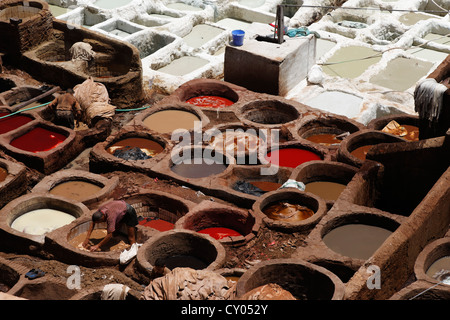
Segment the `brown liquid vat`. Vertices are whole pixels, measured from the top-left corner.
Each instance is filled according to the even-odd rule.
[[[310,230],[326,215],[327,211],[326,202],[322,199],[313,194],[304,192],[294,188],[286,188],[275,191],[269,192],[261,197],[253,204],[252,208],[256,215],[260,217],[263,223],[271,229],[293,232],[306,232]],[[270,218],[263,210],[272,204],[281,203],[283,202],[300,205],[313,211],[314,215],[302,220],[290,221],[283,219]]]
[[[26,168],[22,164],[13,162],[5,159],[0,159],[0,168],[3,168],[7,174],[4,180],[0,181],[0,208],[17,197],[21,195],[26,191],[27,179]]]
[[[290,178],[297,181],[302,182],[306,185],[309,183],[325,181],[326,182],[332,182],[346,185],[353,179],[354,175],[358,172],[358,168],[344,163],[326,160],[318,160],[316,161],[310,161],[302,164],[293,170]],[[331,208],[336,199],[324,198],[329,208]]]
[[[329,246],[332,242],[325,243],[324,238],[333,231],[338,230],[338,228],[349,226],[366,226],[385,229],[391,236],[404,220],[404,217],[397,216],[377,209],[357,206],[339,201],[328,213],[314,228],[309,234],[306,240],[306,249],[299,250],[292,256],[313,262],[319,261],[321,265],[326,266],[337,267],[342,270],[347,269],[347,276],[343,275],[348,281],[348,275],[350,271],[356,272],[366,260],[358,257],[346,255],[340,252],[345,252],[346,247],[345,242],[342,246],[343,250],[339,249],[333,244],[333,249]],[[364,249],[364,244],[361,240],[358,244]],[[348,235],[350,237],[354,234],[350,232]],[[372,242],[368,242],[368,248]],[[367,251],[373,249],[367,248]],[[347,233],[341,232],[342,235]],[[389,241],[389,238],[384,241]]]
[[[388,123],[392,121],[396,121],[401,127],[405,125],[410,127],[410,129],[414,129],[413,127],[417,128],[417,133],[419,132],[419,121],[420,121],[418,116],[410,115],[394,115],[390,116],[387,116],[375,119],[371,121],[367,124],[367,129],[377,130],[381,131]],[[406,141],[415,141],[419,139],[419,135],[412,132],[408,130],[407,136],[400,136]]]
[[[203,201],[176,222],[175,229],[185,229],[195,231],[199,231],[206,228],[217,227],[222,227],[231,229],[240,233],[240,236],[227,237],[219,240],[222,244],[232,246],[239,246],[244,245],[255,238],[260,228],[261,222],[259,218],[250,211],[228,206],[222,205],[209,201]]]
[[[75,220],[68,224],[71,225],[76,223],[77,219],[89,214],[89,210],[84,204],[77,202],[71,202],[64,198],[51,195],[29,193],[13,200],[0,210],[0,242],[6,251],[15,251],[27,253],[46,254],[52,251],[45,248],[48,241],[61,227],[47,233],[39,235],[30,234],[13,229],[11,226],[15,219],[30,211],[42,209],[51,209],[61,211],[73,216]]]
[[[39,193],[52,193],[52,189],[65,183],[70,182],[83,182],[91,184],[98,187],[100,189],[94,193],[86,194],[80,190],[80,192],[77,196],[77,190],[69,190],[65,193],[61,193],[62,197],[66,193],[66,197],[69,201],[73,200],[81,202],[87,206],[91,207],[109,197],[119,182],[119,177],[112,177],[111,180],[100,175],[80,170],[68,169],[70,170],[62,170],[43,178],[32,190],[32,192]],[[73,191],[72,195],[69,191]]]
[[[152,168],[169,155],[173,146],[172,142],[163,137],[153,133],[143,127],[135,126],[125,126],[116,134],[110,135],[105,141],[95,144],[90,154],[90,159],[89,163],[90,171],[98,173],[114,171],[115,170],[132,170],[152,174]],[[148,159],[142,160],[123,159],[115,156],[106,150],[120,141],[131,138],[147,139],[158,143],[163,149],[163,151]]]
[[[342,300],[344,297],[344,284],[335,274],[324,268],[300,259],[275,259],[262,262],[252,267],[243,274],[238,281],[236,294],[239,298],[251,290],[266,284],[273,283],[280,285],[285,290],[289,291],[296,299],[303,300]]]
[[[344,140],[340,144],[337,155],[337,160],[354,166],[359,168],[364,163],[365,159],[359,158],[351,153],[359,148],[365,146],[382,144],[400,142],[405,142],[405,140],[399,137],[389,134],[384,133],[376,130],[365,129],[354,133],[350,135]]]
[[[128,125],[134,126],[137,125],[142,127],[149,131],[164,137],[169,140],[173,138],[176,142],[182,137],[188,139],[184,136],[188,133],[192,135],[194,130],[201,130],[207,126],[210,122],[208,118],[199,107],[185,103],[165,103],[162,101],[138,114],[134,118]],[[156,117],[156,114],[163,119],[165,118],[164,114],[167,114],[167,127],[157,128],[153,128],[148,125],[148,118]],[[174,111],[178,112],[180,117],[184,112],[192,117],[183,122],[174,124],[174,120],[173,115],[168,113]],[[195,125],[194,121],[199,121],[198,128]],[[161,121],[158,117],[158,126],[161,126]],[[181,134],[176,134],[177,131]],[[178,119],[179,121],[184,119]]]
[[[215,270],[220,268],[225,262],[226,254],[225,249],[221,243],[210,236],[202,234],[189,230],[172,230],[159,233],[143,244],[138,251],[136,258],[136,266],[144,276],[149,276],[157,259],[167,259],[172,257],[181,256],[192,257],[203,262],[207,270]]]

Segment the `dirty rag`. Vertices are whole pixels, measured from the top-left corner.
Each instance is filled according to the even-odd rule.
[[[130,288],[129,287],[122,284],[108,284],[104,286],[104,287],[101,294],[101,300],[125,300],[126,297]]]

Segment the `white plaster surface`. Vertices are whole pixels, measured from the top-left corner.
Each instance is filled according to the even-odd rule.
[[[298,84],[284,96],[303,103],[326,91],[340,92],[359,97],[360,101],[359,112],[355,113],[358,108],[338,109],[327,107],[327,111],[341,113],[364,124],[381,115],[396,113],[415,114],[413,96],[416,83],[435,69],[450,52],[450,0],[348,0],[340,8],[331,9],[319,6],[335,6],[338,0],[298,0],[304,6],[285,17],[285,23],[291,29],[305,26],[310,30],[320,33],[316,48],[316,64],[326,70],[326,62],[339,50],[346,47],[364,47],[376,53],[374,63],[367,63],[366,59],[357,58],[368,68],[363,67],[361,72],[351,77],[333,75],[323,72],[320,83],[311,83],[304,79],[298,79]],[[268,25],[275,22],[277,5],[284,0],[131,0],[108,0],[110,9],[98,7],[95,0],[47,0],[50,4],[73,9],[58,17],[71,23],[83,25],[92,24],[90,28],[117,38],[113,33],[100,28],[120,20],[129,27],[140,30],[121,37],[123,41],[128,41],[140,49],[145,84],[157,86],[169,93],[185,82],[200,77],[221,79],[223,75],[224,47],[230,41],[232,29],[247,29],[246,40],[255,35],[251,31],[255,23],[264,24],[271,35],[274,29]],[[411,85],[407,87],[388,85],[391,80],[389,76],[382,81],[370,81],[388,73],[392,61],[406,61],[405,67],[399,66],[396,76],[403,72],[402,68],[418,65],[423,66],[422,73],[408,77]],[[191,57],[209,62],[186,74],[178,75],[164,73],[165,67],[181,57]],[[198,47],[189,45],[189,35],[195,27],[203,23],[224,30]],[[348,27],[357,22],[358,28]],[[355,10],[351,8],[367,8],[364,10]],[[336,61],[343,65],[345,70],[344,61]],[[149,45],[158,49],[149,49]],[[114,3],[122,5],[117,8]]]

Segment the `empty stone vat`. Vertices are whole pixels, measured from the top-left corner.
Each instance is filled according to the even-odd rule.
[[[346,187],[358,170],[356,167],[343,163],[332,161],[319,160],[317,161],[310,161],[300,165],[292,171],[291,179],[305,183],[305,191],[312,193],[324,199],[330,207],[338,199],[341,193]]]
[[[244,245],[255,237],[260,227],[260,219],[250,211],[234,207],[216,204],[210,201],[203,201],[201,204],[194,208],[184,216],[178,220],[175,225],[176,229],[185,229],[194,231],[212,236],[214,239],[219,240],[222,244],[235,246]]]
[[[294,188],[286,188],[275,191],[269,192],[261,197],[253,204],[252,208],[256,215],[260,217],[264,223],[271,229],[295,232],[304,232],[312,229],[327,212],[327,206],[324,200],[313,194],[304,192]]]
[[[289,123],[298,119],[300,115],[299,111],[294,106],[280,100],[262,99],[247,103],[238,110],[238,116],[243,121],[265,126],[278,126]]]
[[[138,268],[146,275],[150,274],[157,259],[162,259],[166,266],[170,269],[177,267],[190,267],[196,269],[205,269],[212,270],[219,269],[225,261],[226,254],[223,245],[217,240],[208,235],[201,234],[197,232],[188,230],[172,230],[159,233],[143,244],[138,251],[136,259]]]
[[[65,281],[58,279],[45,276],[38,279],[33,280],[33,282],[24,282],[19,286],[9,293],[15,296],[31,300],[67,300],[72,296],[78,291],[68,288]]]
[[[417,258],[414,268],[414,272],[417,279],[427,281],[433,284],[441,282],[448,287],[449,293],[450,293],[450,237],[445,237],[434,241],[427,245],[421,252]]]
[[[60,228],[73,222],[77,219],[89,213],[89,209],[81,203],[77,202],[71,202],[64,198],[50,195],[35,194],[31,193],[15,199],[8,203],[0,212],[0,238],[3,246],[7,245],[6,250],[16,250],[22,252],[30,251],[35,252],[43,247],[46,237]]]
[[[11,290],[19,281],[21,276],[21,272],[23,272],[25,268],[20,268],[22,267],[16,264],[5,259],[0,257],[0,291],[5,293]]]
[[[277,284],[292,294],[297,300],[342,300],[344,295],[344,286],[341,280],[335,275],[327,269],[299,259],[275,259],[262,262],[252,267],[243,274],[238,281],[237,286],[237,296],[240,297],[251,290],[266,284],[272,283]]]
[[[81,170],[68,169],[70,170],[62,170],[43,178],[32,190],[32,192],[41,193],[47,193],[67,198],[69,200],[80,202],[88,206],[96,203],[109,197],[119,181],[119,177],[114,177],[109,179],[99,175]]]
[[[389,134],[374,130],[366,129],[354,133],[349,136],[340,144],[337,156],[337,160],[347,163],[356,167],[361,167],[365,160],[370,148],[374,145],[379,144],[386,143],[405,142],[402,138]]]

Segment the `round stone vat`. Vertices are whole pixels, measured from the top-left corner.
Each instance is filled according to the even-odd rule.
[[[181,102],[184,102],[192,104],[202,108],[223,108],[227,109],[240,100],[240,96],[239,91],[245,90],[244,89],[227,82],[214,79],[196,79],[187,82],[174,91],[171,96],[177,99]]]
[[[435,287],[431,285],[428,281],[419,280],[414,282],[406,287],[402,289],[393,295],[389,300],[450,300],[450,291],[446,285],[439,285]]]
[[[368,130],[363,130],[354,133],[349,136],[340,144],[337,156],[338,161],[344,162],[357,167],[361,167],[365,160],[368,152],[372,146],[379,144],[386,143],[405,142],[405,140],[399,137],[389,134],[374,130]]]
[[[0,136],[0,140],[3,140],[3,146],[9,154],[26,165],[39,171],[45,174],[50,174],[60,169],[76,156],[75,144],[76,136],[75,131],[61,126],[57,126],[42,122],[31,122],[33,123],[21,127],[4,135]]]
[[[86,238],[87,233],[92,221],[90,216],[82,218],[72,224],[64,226],[56,231],[51,235],[47,236],[45,249],[52,253],[57,259],[66,263],[81,265],[89,267],[104,266],[113,266],[120,264],[120,254],[123,250],[131,248],[130,247],[125,226],[115,232],[113,238],[101,248],[101,251],[92,252],[82,246],[83,242]],[[106,223],[97,223],[90,237],[89,245],[94,245],[99,243],[106,235]],[[141,228],[141,226],[137,226],[136,243],[143,243],[153,235],[156,231],[149,230],[149,228]]]
[[[10,294],[22,298],[32,300],[68,300],[78,291],[68,288],[66,282],[55,278],[51,278],[45,275],[44,277],[30,281],[22,282],[22,284],[15,289],[11,290]]]
[[[223,268],[221,269],[215,270],[215,272],[221,275],[227,279],[228,281],[232,281],[235,283],[237,283],[241,276],[247,271],[246,269],[236,268]]]
[[[329,159],[329,154],[323,147],[299,142],[287,142],[276,145],[270,146],[266,149],[261,149],[259,153],[260,162],[264,164],[269,164],[276,166],[294,168],[304,163],[311,161]]]
[[[331,219],[322,225],[320,233],[321,239],[325,246],[338,255],[358,260],[368,260],[373,254],[399,226],[399,222],[381,214],[367,213],[360,212],[360,213],[345,214]]]
[[[349,119],[337,116],[335,117],[321,117],[313,119],[301,124],[296,131],[298,138],[307,140],[307,141],[329,147],[334,147],[340,144],[343,139],[348,135],[362,129],[363,126]]]
[[[0,292],[6,293],[12,289],[19,281],[21,276],[21,272],[23,272],[22,268],[11,262],[5,259],[0,257]]]
[[[133,207],[136,211],[140,225],[146,227],[159,231],[166,231],[174,229],[177,221],[186,214],[189,210],[195,206],[195,204],[189,201],[168,193],[156,191],[152,191],[150,192],[144,192],[124,198],[124,200]]]
[[[117,170],[128,171],[131,167],[135,170],[148,171],[168,154],[172,148],[172,143],[165,138],[151,132],[147,128],[136,126],[127,126],[116,134],[111,135],[103,142],[97,143],[93,148],[90,154],[90,170],[99,173]]]
[[[260,219],[250,211],[234,207],[216,204],[210,201],[204,201],[177,221],[175,225],[175,229],[186,229],[209,235],[220,242],[225,245],[236,246],[244,245],[254,238],[258,232],[260,227]]]
[[[415,141],[419,140],[419,117],[412,115],[392,115],[375,119],[368,123],[367,126],[368,129],[379,130],[383,132],[389,133],[400,137],[407,141]]]
[[[294,188],[286,188],[275,191],[269,192],[261,197],[254,203],[252,208],[256,215],[260,217],[269,228],[279,230],[293,232],[304,232],[313,228],[327,212],[327,206],[324,200],[313,194],[304,192]]]
[[[104,177],[100,175],[81,170],[68,169],[70,170],[62,170],[43,178],[32,190],[32,192],[39,193],[47,193],[67,198],[69,200],[80,202],[88,206],[95,204],[109,197],[117,185],[119,181],[118,177],[114,177],[110,179]]]
[[[269,143],[268,138],[270,134],[269,130],[265,129],[259,129],[253,126],[246,126],[239,123],[232,123],[217,126],[205,131],[204,135],[204,139],[208,146],[222,153],[227,153],[236,159],[237,165],[258,165],[259,163],[258,155],[259,149],[264,148]]]
[[[269,99],[265,100],[261,99],[250,102],[242,106],[238,112],[238,116],[242,121],[264,126],[278,126],[292,122],[296,120],[300,117],[300,114],[296,107],[280,100]]]
[[[279,189],[289,178],[293,169],[286,167],[276,167],[276,170],[271,170],[271,167],[259,166],[245,166],[235,165],[229,173],[221,177],[217,182],[224,187],[226,191],[226,196],[235,204],[241,207],[250,208],[259,197],[268,192]]]
[[[316,161],[310,161],[300,165],[292,171],[291,179],[305,183],[305,191],[312,193],[324,199],[330,208],[339,197],[341,193],[346,187],[358,170],[356,167],[343,163],[333,161],[320,160]]]
[[[45,239],[60,228],[75,223],[77,219],[89,213],[89,209],[81,203],[68,201],[66,198],[50,195],[46,195],[30,193],[15,199],[8,203],[0,212],[0,237],[2,246],[6,246],[5,250],[15,250],[21,252],[36,251],[40,250],[45,243]]]
[[[427,281],[433,284],[441,282],[448,287],[450,294],[450,237],[445,237],[434,241],[427,245],[421,252],[417,258],[415,263],[414,270],[417,279]]]
[[[190,179],[210,179],[213,177],[226,173],[232,166],[235,162],[234,158],[226,154],[221,153],[209,147],[191,146],[174,149],[171,155],[169,163],[169,168],[172,173],[181,178],[181,180]]]
[[[178,267],[188,267],[199,270],[202,269],[215,270],[220,268],[225,261],[226,255],[223,245],[217,240],[208,235],[198,233],[198,232],[187,230],[172,230],[158,233],[148,241],[144,243],[138,251],[136,260],[138,268],[145,274],[149,276],[157,259],[161,259],[168,269],[172,269]]]
[[[252,267],[241,276],[237,284],[237,297],[241,297],[251,290],[270,283],[277,284],[292,294],[297,300],[342,300],[344,295],[344,286],[342,282],[335,274],[324,268],[305,261],[300,259],[274,259],[262,262]]]
[[[198,107],[187,103],[170,103],[152,107],[135,118],[136,122],[141,123],[146,128],[159,134],[169,137],[173,140],[179,140],[181,136],[186,140],[188,133],[192,133],[193,130],[200,130],[208,124],[209,120]]]

